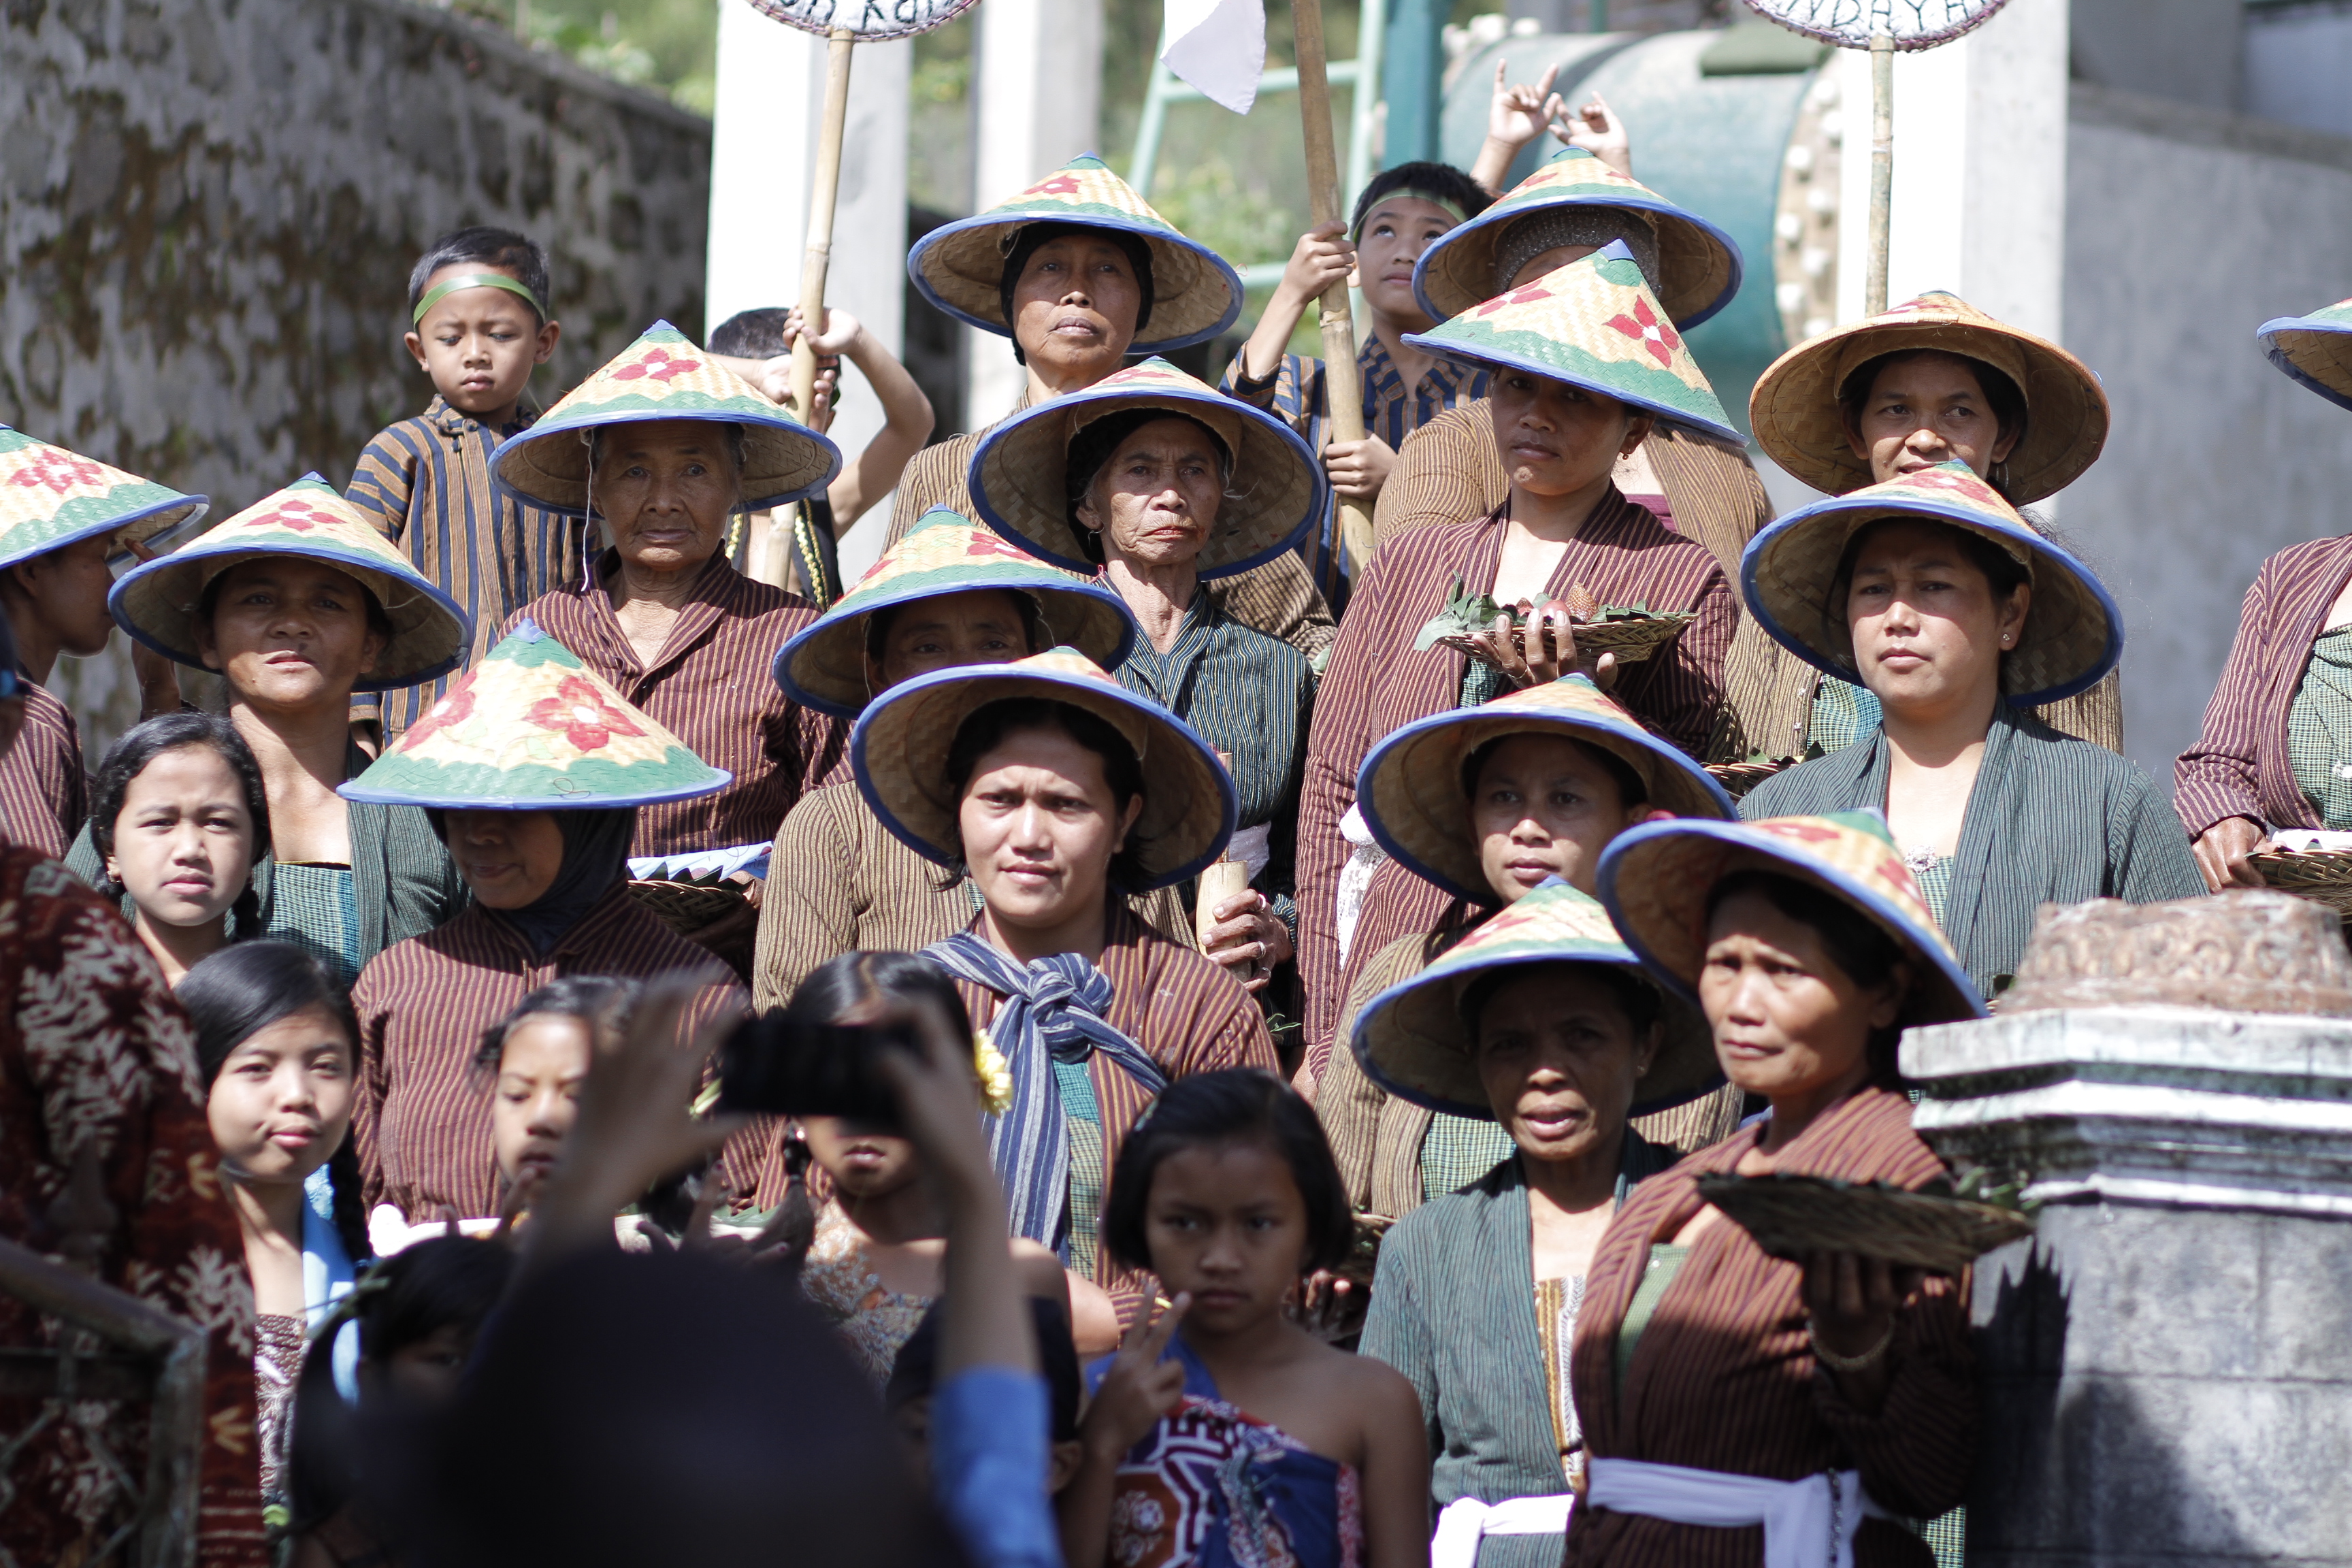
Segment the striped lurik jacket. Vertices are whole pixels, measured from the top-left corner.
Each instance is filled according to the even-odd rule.
[[[53,859],[62,859],[88,817],[89,783],[74,716],[62,701],[41,686],[19,676],[24,700],[24,718],[17,736],[0,757],[0,836]]]

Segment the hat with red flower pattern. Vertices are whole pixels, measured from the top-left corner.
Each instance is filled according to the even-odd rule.
[[[205,668],[194,635],[208,587],[226,571],[257,558],[294,557],[318,561],[351,576],[376,599],[392,628],[392,636],[355,689],[380,690],[406,687],[441,676],[458,663],[472,641],[472,618],[315,472],[214,526],[168,555],[142,564],[116,582],[107,600],[116,623],[138,641],[183,664]]]
[[[504,487],[541,505],[574,515],[591,511],[590,483],[598,431],[628,423],[688,420],[734,426],[741,436],[740,482],[744,504],[756,510],[796,500],[829,484],[843,463],[837,447],[705,353],[666,321],[656,321],[637,341],[549,409],[535,424],[501,442],[489,458],[493,475]]]
[[[677,737],[633,705],[556,638],[526,618],[468,670],[367,770],[338,789],[350,801],[446,809],[538,810],[623,808],[698,797],[725,788],[733,775],[705,763]]]
[[[2273,319],[2260,327],[2257,336],[2269,359],[2287,375],[2340,406],[2352,409],[2352,300],[2347,300],[2302,317]]]
[[[1725,439],[1741,440],[1685,342],[1649,287],[1629,247],[1621,240],[1464,312],[1423,333],[1406,334],[1405,342],[1453,362],[1492,370],[1517,370],[1595,391],[1649,413],[1696,427]]]
[[[186,495],[0,425],[0,571],[30,558],[100,535],[110,538],[110,554],[125,551],[133,543],[157,544],[162,534],[197,521],[208,510],[207,497]]]

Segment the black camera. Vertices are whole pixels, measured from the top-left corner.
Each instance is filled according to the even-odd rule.
[[[840,1117],[879,1128],[896,1129],[899,1121],[897,1096],[878,1068],[883,1049],[918,1050],[911,1025],[902,1023],[870,1026],[807,1023],[793,1019],[780,1007],[739,1025],[721,1046],[719,1110]]]

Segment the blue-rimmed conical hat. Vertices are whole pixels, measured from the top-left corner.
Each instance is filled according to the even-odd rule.
[[[2257,338],[2272,363],[2294,379],[2338,405],[2352,409],[2352,299],[2301,317],[2273,319],[2258,329]]]
[[[0,569],[100,535],[110,536],[110,553],[120,552],[134,542],[162,544],[160,536],[195,522],[208,510],[207,497],[186,495],[0,425]]]

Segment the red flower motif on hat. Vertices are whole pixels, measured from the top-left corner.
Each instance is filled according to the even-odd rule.
[[[1673,362],[1673,352],[1681,346],[1681,342],[1671,325],[1659,318],[1646,300],[1636,298],[1631,316],[1621,314],[1610,319],[1605,324],[1628,336],[1641,341],[1661,365],[1671,368]]]
[[[1983,500],[1991,495],[1990,488],[1972,472],[1948,472],[1940,465],[1937,468],[1918,470],[1906,478],[1909,487],[1915,489],[1948,490]]]
[[[1538,280],[1514,289],[1483,304],[1470,313],[1475,316],[1484,316],[1498,312],[1512,306],[1530,303],[1553,297],[1553,293]]]
[[[613,372],[614,379],[626,381],[646,378],[656,379],[667,384],[677,376],[696,372],[702,368],[699,361],[685,357],[674,357],[665,348],[651,348],[637,363]]]
[[[409,726],[404,737],[404,750],[411,749],[434,733],[461,723],[472,716],[475,710],[474,673],[468,672],[455,684],[421,717]]]
[[[1025,552],[1008,544],[992,531],[983,529],[977,529],[972,531],[966,551],[967,557],[981,557],[998,556],[1024,561],[1031,559]]]
[[[58,448],[44,447],[32,457],[27,463],[10,477],[10,484],[22,488],[44,487],[59,495],[76,488],[103,486],[105,470],[100,464]]]
[[[1839,842],[1844,835],[1835,826],[1820,826],[1801,819],[1779,819],[1760,822],[1754,825],[1760,830],[1776,837],[1800,843],[1821,845]]]
[[[1081,192],[1082,187],[1076,177],[1065,174],[1057,174],[1032,186],[1024,195],[1076,195]]]
[[[615,736],[637,738],[646,733],[626,712],[611,705],[591,681],[576,676],[564,678],[553,697],[540,700],[524,714],[527,721],[547,730],[562,733],[572,745],[583,752],[604,748]]]
[[[314,531],[320,524],[312,516],[316,510],[309,501],[290,498],[270,512],[250,520],[246,526],[256,529],[281,528],[299,533]]]

